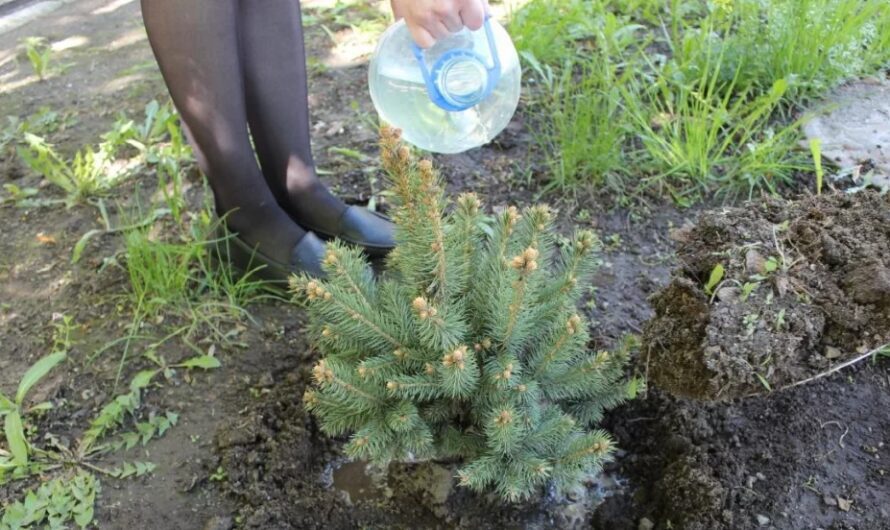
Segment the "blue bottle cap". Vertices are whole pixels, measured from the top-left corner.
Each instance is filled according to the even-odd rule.
[[[501,76],[501,66],[488,17],[485,18],[484,27],[491,57],[491,67],[483,57],[473,49],[459,48],[449,50],[436,60],[431,69],[427,67],[423,50],[415,42],[411,43],[413,53],[419,64],[430,100],[436,105],[446,111],[455,112],[466,110],[478,104],[491,95]]]

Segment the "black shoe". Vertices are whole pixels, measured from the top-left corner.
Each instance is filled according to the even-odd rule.
[[[330,239],[335,237],[345,242],[363,247],[368,255],[372,257],[382,257],[389,253],[395,246],[394,233],[394,225],[388,217],[359,206],[348,206],[339,219],[336,227],[320,227],[310,225],[297,221],[302,227],[315,233],[324,238]]]
[[[286,287],[291,275],[304,273],[316,278],[323,278],[325,274],[321,267],[325,252],[325,243],[311,232],[307,232],[292,249],[289,264],[270,257],[240,238],[237,233],[231,233],[219,239],[216,245],[221,257],[227,258],[231,265],[244,273],[250,272],[251,277],[260,279]]]

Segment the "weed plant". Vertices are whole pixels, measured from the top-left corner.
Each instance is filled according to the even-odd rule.
[[[24,39],[23,44],[26,56],[40,81],[44,81],[50,69],[52,51],[52,47],[48,40],[42,37],[29,37]]]
[[[104,195],[128,174],[115,164],[104,149],[94,149],[88,146],[77,152],[72,159],[66,160],[43,138],[30,133],[24,133],[24,147],[19,147],[17,151],[20,158],[35,172],[41,175],[49,182],[62,190],[66,195],[65,201],[69,206],[84,202],[90,198]]]
[[[794,156],[793,145],[798,138],[797,125],[783,127],[777,134],[769,131],[769,120],[786,92],[787,82],[778,80],[768,93],[752,97],[748,91],[734,96],[736,78],[724,85],[720,83],[720,58],[716,57],[713,64],[705,64],[707,74],[695,79],[692,85],[660,77],[649,88],[635,81],[624,93],[637,136],[644,146],[643,156],[638,158],[653,176],[647,179],[668,190],[675,199],[684,202],[716,187],[724,193],[749,196],[759,189],[775,191],[778,183],[790,180],[794,170],[803,168],[802,156]]]
[[[173,228],[159,221],[127,231],[124,235],[126,268],[131,289],[130,297],[134,307],[146,318],[154,318],[161,314],[179,314],[205,322],[219,310],[241,316],[244,307],[259,296],[262,289],[261,283],[247,275],[238,277],[227,267],[221,265],[215,255],[217,246],[227,244],[225,239],[219,240],[214,236],[216,223],[206,210],[197,214],[190,224],[190,234],[180,233],[179,239],[159,236],[159,227]]]
[[[68,161],[28,124],[11,122],[10,144],[21,143],[18,152],[27,165],[65,192],[68,204],[89,201],[97,207],[105,227],[85,233],[73,248],[72,261],[79,262],[91,240],[104,234],[121,234],[124,248],[122,261],[111,255],[104,263],[122,263],[131,287],[126,300],[133,313],[127,334],[104,345],[85,359],[88,363],[115,347],[122,346],[112,397],[69,445],[46,444],[44,440],[56,440],[53,434],[38,431],[39,417],[59,404],[51,402],[32,404],[27,401],[29,390],[51,371],[64,366],[71,343],[71,320],[64,317],[59,323],[53,353],[37,362],[24,376],[13,399],[0,393],[0,417],[5,425],[0,438],[0,487],[12,481],[21,481],[20,490],[40,477],[41,483],[27,491],[21,499],[3,504],[0,530],[39,527],[86,527],[92,524],[94,500],[101,490],[100,479],[138,477],[154,470],[150,462],[127,459],[111,468],[101,463],[107,455],[141,446],[162,435],[177,422],[178,415],[170,410],[146,415],[140,411],[142,395],[162,377],[171,378],[177,370],[211,369],[220,365],[213,353],[216,345],[232,344],[234,323],[249,317],[244,306],[263,296],[261,283],[247,276],[236,276],[214,257],[216,245],[216,224],[209,199],[198,209],[189,211],[183,189],[183,176],[193,161],[171,106],[152,102],[146,107],[145,118],[138,123],[122,118],[96,148],[86,147]],[[103,196],[126,175],[154,170],[158,173],[160,202],[152,203],[149,209],[119,205],[116,223]],[[177,339],[196,353],[186,360],[168,363],[159,352],[172,339]],[[118,391],[118,382],[131,372],[134,359],[151,362],[151,367],[135,373],[123,391]],[[121,156],[137,160],[136,164],[116,165],[128,168],[125,174],[104,171],[119,162]],[[145,330],[147,322],[161,331],[157,336]],[[31,200],[29,190],[19,190],[22,199]],[[199,340],[211,343],[210,350],[195,343]],[[131,355],[138,341],[141,355]]]
[[[86,529],[93,521],[95,500],[101,489],[100,478],[123,479],[142,476],[154,470],[155,465],[150,462],[127,458],[118,464],[109,467],[101,462],[111,453],[122,453],[162,436],[178,422],[178,414],[172,411],[163,411],[146,415],[140,411],[144,392],[162,375],[170,378],[175,370],[206,369],[219,366],[218,360],[208,355],[199,355],[177,364],[160,366],[139,372],[133,377],[127,390],[113,397],[95,414],[75,440],[65,443],[52,433],[38,430],[37,418],[65,402],[48,401],[34,404],[28,402],[29,392],[52,371],[64,366],[68,359],[67,352],[58,348],[71,345],[68,333],[72,321],[66,319],[57,328],[54,352],[35,362],[24,374],[12,399],[0,392],[0,416],[5,426],[0,436],[0,487],[15,483],[41,483],[36,487],[26,491],[21,499],[4,502],[0,514],[0,530],[16,530],[26,528],[69,528],[73,526]]]
[[[566,17],[562,22],[577,29],[562,35],[528,29],[527,38],[519,44],[523,58],[534,73],[533,79],[539,88],[533,97],[535,139],[546,158],[551,186],[566,188],[590,183],[621,191],[626,173],[626,158],[623,150],[630,129],[622,103],[622,87],[631,82],[634,69],[629,67],[628,57],[636,58],[642,48],[637,32],[642,26],[625,23],[602,9],[594,9],[595,2],[569,2],[561,7],[553,3],[536,7],[532,4],[515,19],[522,30],[539,16],[547,17],[565,11]],[[587,39],[592,44],[579,48],[571,47],[579,39]]]

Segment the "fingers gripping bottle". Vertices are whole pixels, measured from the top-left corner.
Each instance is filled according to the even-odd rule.
[[[505,29],[489,16],[480,30],[472,31],[466,28],[438,41],[431,48],[421,49],[414,42],[404,21],[397,22],[384,33],[371,60],[369,71],[369,88],[374,105],[384,121],[401,129],[403,138],[421,149],[441,153],[457,153],[488,143],[507,126],[517,107],[520,94],[521,71],[518,56],[511,40]]]

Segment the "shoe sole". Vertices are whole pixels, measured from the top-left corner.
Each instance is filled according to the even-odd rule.
[[[324,241],[329,241],[337,239],[348,244],[356,246],[362,249],[366,255],[372,258],[384,258],[396,247],[382,247],[370,245],[345,238],[329,234],[307,227],[305,228],[310,231],[311,231]]]

